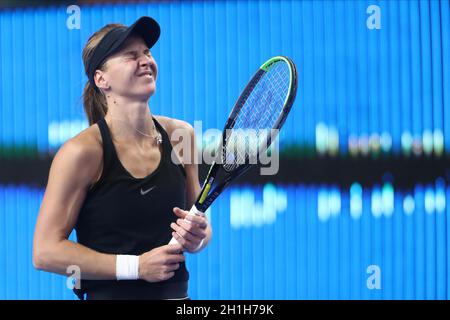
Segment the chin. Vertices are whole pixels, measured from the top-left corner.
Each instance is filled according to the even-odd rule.
[[[156,90],[156,86],[152,85],[150,86],[148,86],[139,91],[136,95],[137,95],[148,100],[155,92]]]
[[[154,86],[153,85],[150,89],[146,90],[146,95],[148,95],[149,99],[156,91],[156,87]]]

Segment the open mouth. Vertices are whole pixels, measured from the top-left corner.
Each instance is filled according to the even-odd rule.
[[[154,75],[153,71],[149,70],[147,70],[143,72],[139,74],[138,73],[138,77],[143,77],[149,79],[154,79]]]

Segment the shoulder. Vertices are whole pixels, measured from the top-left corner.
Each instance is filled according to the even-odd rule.
[[[197,150],[195,132],[193,126],[187,122],[182,120],[161,116],[155,116],[155,119],[161,124],[168,135],[173,149],[179,160],[185,169],[188,176],[190,170],[196,170],[198,161],[196,151]]]
[[[172,132],[177,129],[182,129],[195,131],[191,124],[185,121],[173,118],[166,117],[162,116],[155,116],[156,120],[162,125],[167,132],[167,133]]]
[[[75,176],[86,179],[88,183],[96,176],[103,159],[103,152],[101,135],[97,125],[92,125],[64,143],[58,151],[54,158],[52,166],[54,170],[66,172],[72,172]]]
[[[77,158],[81,158],[84,160],[94,160],[100,157],[101,159],[103,151],[101,135],[97,125],[92,125],[81,132],[72,138],[66,141],[62,147],[61,146],[60,152],[69,153],[73,156]]]
[[[187,130],[189,133],[194,134],[194,129],[191,124],[185,121],[174,118],[172,118],[164,116],[154,116],[159,123],[163,126],[164,130],[168,133],[169,137],[170,137],[175,130]]]

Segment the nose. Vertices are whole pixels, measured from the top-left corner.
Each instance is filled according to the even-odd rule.
[[[140,60],[139,63],[139,68],[147,69],[151,69],[154,74],[155,79],[156,78],[157,70],[157,66],[156,61],[152,58],[154,57],[144,55]]]
[[[147,66],[151,66],[152,60],[151,58],[145,55],[144,55],[140,58],[139,65],[143,67]]]

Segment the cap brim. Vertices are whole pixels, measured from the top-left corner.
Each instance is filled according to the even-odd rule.
[[[149,17],[141,17],[134,23],[122,34],[118,40],[110,50],[110,54],[116,52],[126,41],[129,37],[133,35],[137,35],[141,36],[149,49],[152,48],[159,38],[160,34],[160,27],[158,23],[153,19]]]
[[[150,17],[140,17],[134,24],[129,27],[127,32],[128,36],[133,34],[137,34],[141,36],[144,40],[148,47],[151,48],[156,43],[159,38],[160,34],[160,26],[155,20]]]

